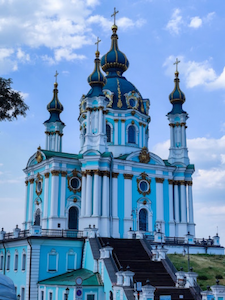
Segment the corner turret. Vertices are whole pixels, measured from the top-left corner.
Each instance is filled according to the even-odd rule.
[[[49,111],[50,115],[49,119],[48,120],[44,122],[44,124],[46,128],[45,135],[46,133],[46,147],[45,145],[46,150],[61,152],[62,152],[62,143],[63,129],[66,125],[60,120],[60,115],[63,110],[63,106],[60,102],[58,98],[58,87],[57,78],[58,74],[56,70],[55,78],[56,76],[56,80],[54,84],[53,94],[53,98],[47,106],[47,110]]]

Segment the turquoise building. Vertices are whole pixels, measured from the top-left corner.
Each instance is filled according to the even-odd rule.
[[[175,71],[174,88],[169,97],[172,106],[167,115],[169,124],[170,146],[167,159],[163,159],[148,150],[150,115],[150,101],[142,96],[134,84],[128,81],[124,75],[129,66],[129,62],[125,54],[119,50],[118,44],[117,25],[112,25],[111,48],[100,60],[100,51],[96,51],[93,71],[88,78],[90,89],[80,100],[79,108],[80,138],[80,153],[64,153],[62,146],[64,124],[60,117],[63,107],[58,98],[58,89],[57,76],[54,84],[53,97],[47,107],[50,114],[49,119],[44,122],[46,139],[45,149],[39,148],[30,158],[24,171],[26,176],[25,218],[22,231],[18,226],[13,233],[5,233],[3,229],[0,234],[0,273],[11,278],[21,299],[43,300],[80,299],[90,300],[105,299],[137,299],[138,291],[134,286],[134,280],[143,283],[141,299],[158,299],[160,295],[167,295],[166,285],[171,287],[176,295],[180,290],[165,264],[167,250],[163,248],[152,250],[152,245],[166,244],[171,252],[182,252],[183,246],[192,245],[192,251],[202,253],[208,252],[221,253],[225,250],[220,245],[218,236],[203,242],[195,238],[195,228],[193,208],[192,181],[195,166],[189,162],[186,133],[188,114],[184,110],[185,95],[180,88],[179,72]],[[159,285],[164,286],[161,290],[154,287]],[[189,294],[190,299],[195,299],[193,294]],[[150,279],[150,283],[145,283],[145,279]],[[185,291],[191,293],[188,286]],[[166,278],[162,283],[160,278]],[[157,274],[152,274],[155,269]],[[141,273],[149,265],[148,269]]]

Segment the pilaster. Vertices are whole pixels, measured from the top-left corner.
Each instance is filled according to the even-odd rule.
[[[155,178],[156,184],[156,223],[164,234],[165,230],[164,213],[163,193],[163,185],[164,179],[162,178]]]
[[[44,204],[43,211],[44,209],[43,214],[42,225],[43,229],[47,229],[47,225],[48,211],[48,203],[50,199],[48,198],[49,190],[49,177],[50,173],[49,172],[45,172],[44,175],[45,179],[44,188]]]
[[[31,225],[32,224],[33,216],[33,200],[34,184],[34,178],[30,178],[32,179],[29,179],[30,188],[29,197],[29,216],[28,221]]]
[[[86,198],[85,215],[86,217],[90,217],[92,214],[92,172],[91,170],[87,170],[86,172],[87,174],[87,179],[86,194]]]
[[[133,175],[131,174],[123,174],[124,178],[124,238],[127,238],[127,233],[130,228],[131,226],[132,228],[132,221],[131,217],[132,211],[132,181]]]

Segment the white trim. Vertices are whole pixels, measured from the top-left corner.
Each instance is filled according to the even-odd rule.
[[[74,257],[74,266],[73,270],[76,270],[77,268],[77,253],[73,251],[75,250],[71,249],[66,253],[66,267],[67,271],[71,271],[73,269],[68,269],[68,259],[69,255],[73,255]]]
[[[42,296],[41,298],[42,294],[41,296],[42,291],[44,294],[43,300],[47,300],[46,299],[46,293],[45,288],[40,288],[39,286],[39,300],[42,300]]]
[[[136,145],[139,146],[138,136],[139,132],[138,126],[134,123],[135,124],[129,123],[126,127],[126,142],[125,140],[126,144],[132,145]],[[130,126],[134,126],[135,128],[135,143],[129,143],[128,140],[128,130]]]
[[[55,251],[57,250],[53,249],[52,248],[51,253],[50,251],[47,255],[47,272],[50,273],[54,273],[58,271],[58,267],[59,253]],[[49,270],[49,256],[51,255],[55,255],[56,257],[56,269],[54,270]]]

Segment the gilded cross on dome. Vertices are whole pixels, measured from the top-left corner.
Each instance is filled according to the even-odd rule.
[[[99,51],[98,48],[98,44],[102,41],[98,38],[100,37],[97,37],[97,42],[94,43],[97,45],[97,53]]]
[[[56,78],[55,81],[57,84],[57,76],[60,74],[56,71],[55,75],[53,76]]]
[[[178,72],[178,65],[180,62],[177,57],[176,60],[174,63],[175,66],[176,64],[176,72]]]
[[[114,7],[114,13],[110,16],[113,17],[114,17],[114,25],[116,25],[116,14],[120,12],[115,10],[117,9]]]

